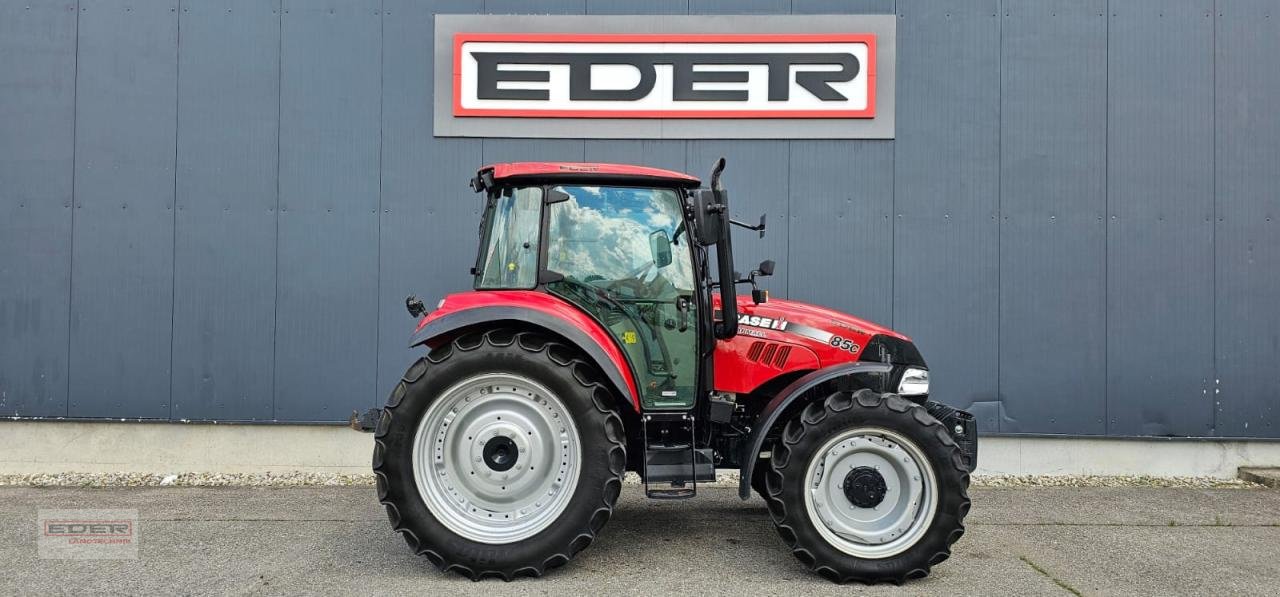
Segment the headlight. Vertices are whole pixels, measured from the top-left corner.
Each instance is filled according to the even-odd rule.
[[[897,391],[898,394],[911,396],[928,394],[929,390],[929,373],[927,369],[913,368],[907,368],[903,375]]]

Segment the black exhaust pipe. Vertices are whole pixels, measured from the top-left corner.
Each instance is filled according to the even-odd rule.
[[[718,216],[722,222],[720,236],[717,246],[718,277],[720,286],[722,320],[716,323],[714,331],[716,338],[723,340],[732,338],[737,335],[738,319],[736,295],[736,279],[733,264],[733,255],[731,243],[731,228],[727,200],[727,193],[720,180],[722,172],[726,164],[725,158],[720,157],[713,168],[709,185],[715,197],[715,205],[709,208],[718,210]]]

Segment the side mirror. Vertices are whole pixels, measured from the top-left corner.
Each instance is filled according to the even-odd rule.
[[[426,312],[425,304],[415,295],[409,295],[405,302],[407,311],[408,311],[412,318],[421,318]]]
[[[552,204],[563,202],[570,199],[570,195],[565,191],[557,187],[550,190],[546,196],[545,203]]]
[[[758,231],[760,239],[765,237],[767,214],[762,214],[758,225],[751,225],[734,219],[730,219],[731,224],[754,231]]]
[[[745,281],[750,283],[752,287],[752,294],[753,302],[757,304],[766,303],[768,300],[768,291],[759,289],[756,285],[756,280],[757,276],[769,276],[773,275],[776,263],[772,260],[764,260],[759,264],[758,268],[750,273],[749,278]]]
[[[691,193],[693,213],[693,219],[696,226],[696,242],[702,246],[710,246],[719,242],[727,218],[724,205],[717,200],[716,192],[709,189],[699,189]]]
[[[671,242],[670,238],[665,230],[660,229],[652,232],[649,236],[649,241],[652,259],[657,268],[661,269],[671,264],[673,260]]]

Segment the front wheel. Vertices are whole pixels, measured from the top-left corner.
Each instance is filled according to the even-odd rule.
[[[928,575],[930,568],[948,558],[951,545],[964,533],[963,520],[971,505],[967,493],[969,478],[960,449],[943,426],[922,407],[900,397],[864,389],[852,393],[840,391],[810,405],[788,423],[774,447],[766,484],[766,500],[777,529],[802,564],[835,582],[898,583]]]

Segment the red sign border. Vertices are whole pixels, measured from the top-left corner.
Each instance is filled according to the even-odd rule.
[[[691,119],[718,119],[861,118],[875,118],[876,64],[876,34],[577,34],[541,33],[455,33],[453,43],[453,115],[459,117],[585,118],[649,119],[658,118]],[[859,110],[586,110],[562,109],[540,110],[469,108],[462,107],[460,86],[462,46],[468,42],[607,43],[785,43],[850,42],[867,44],[868,50],[868,102],[866,108]]]

